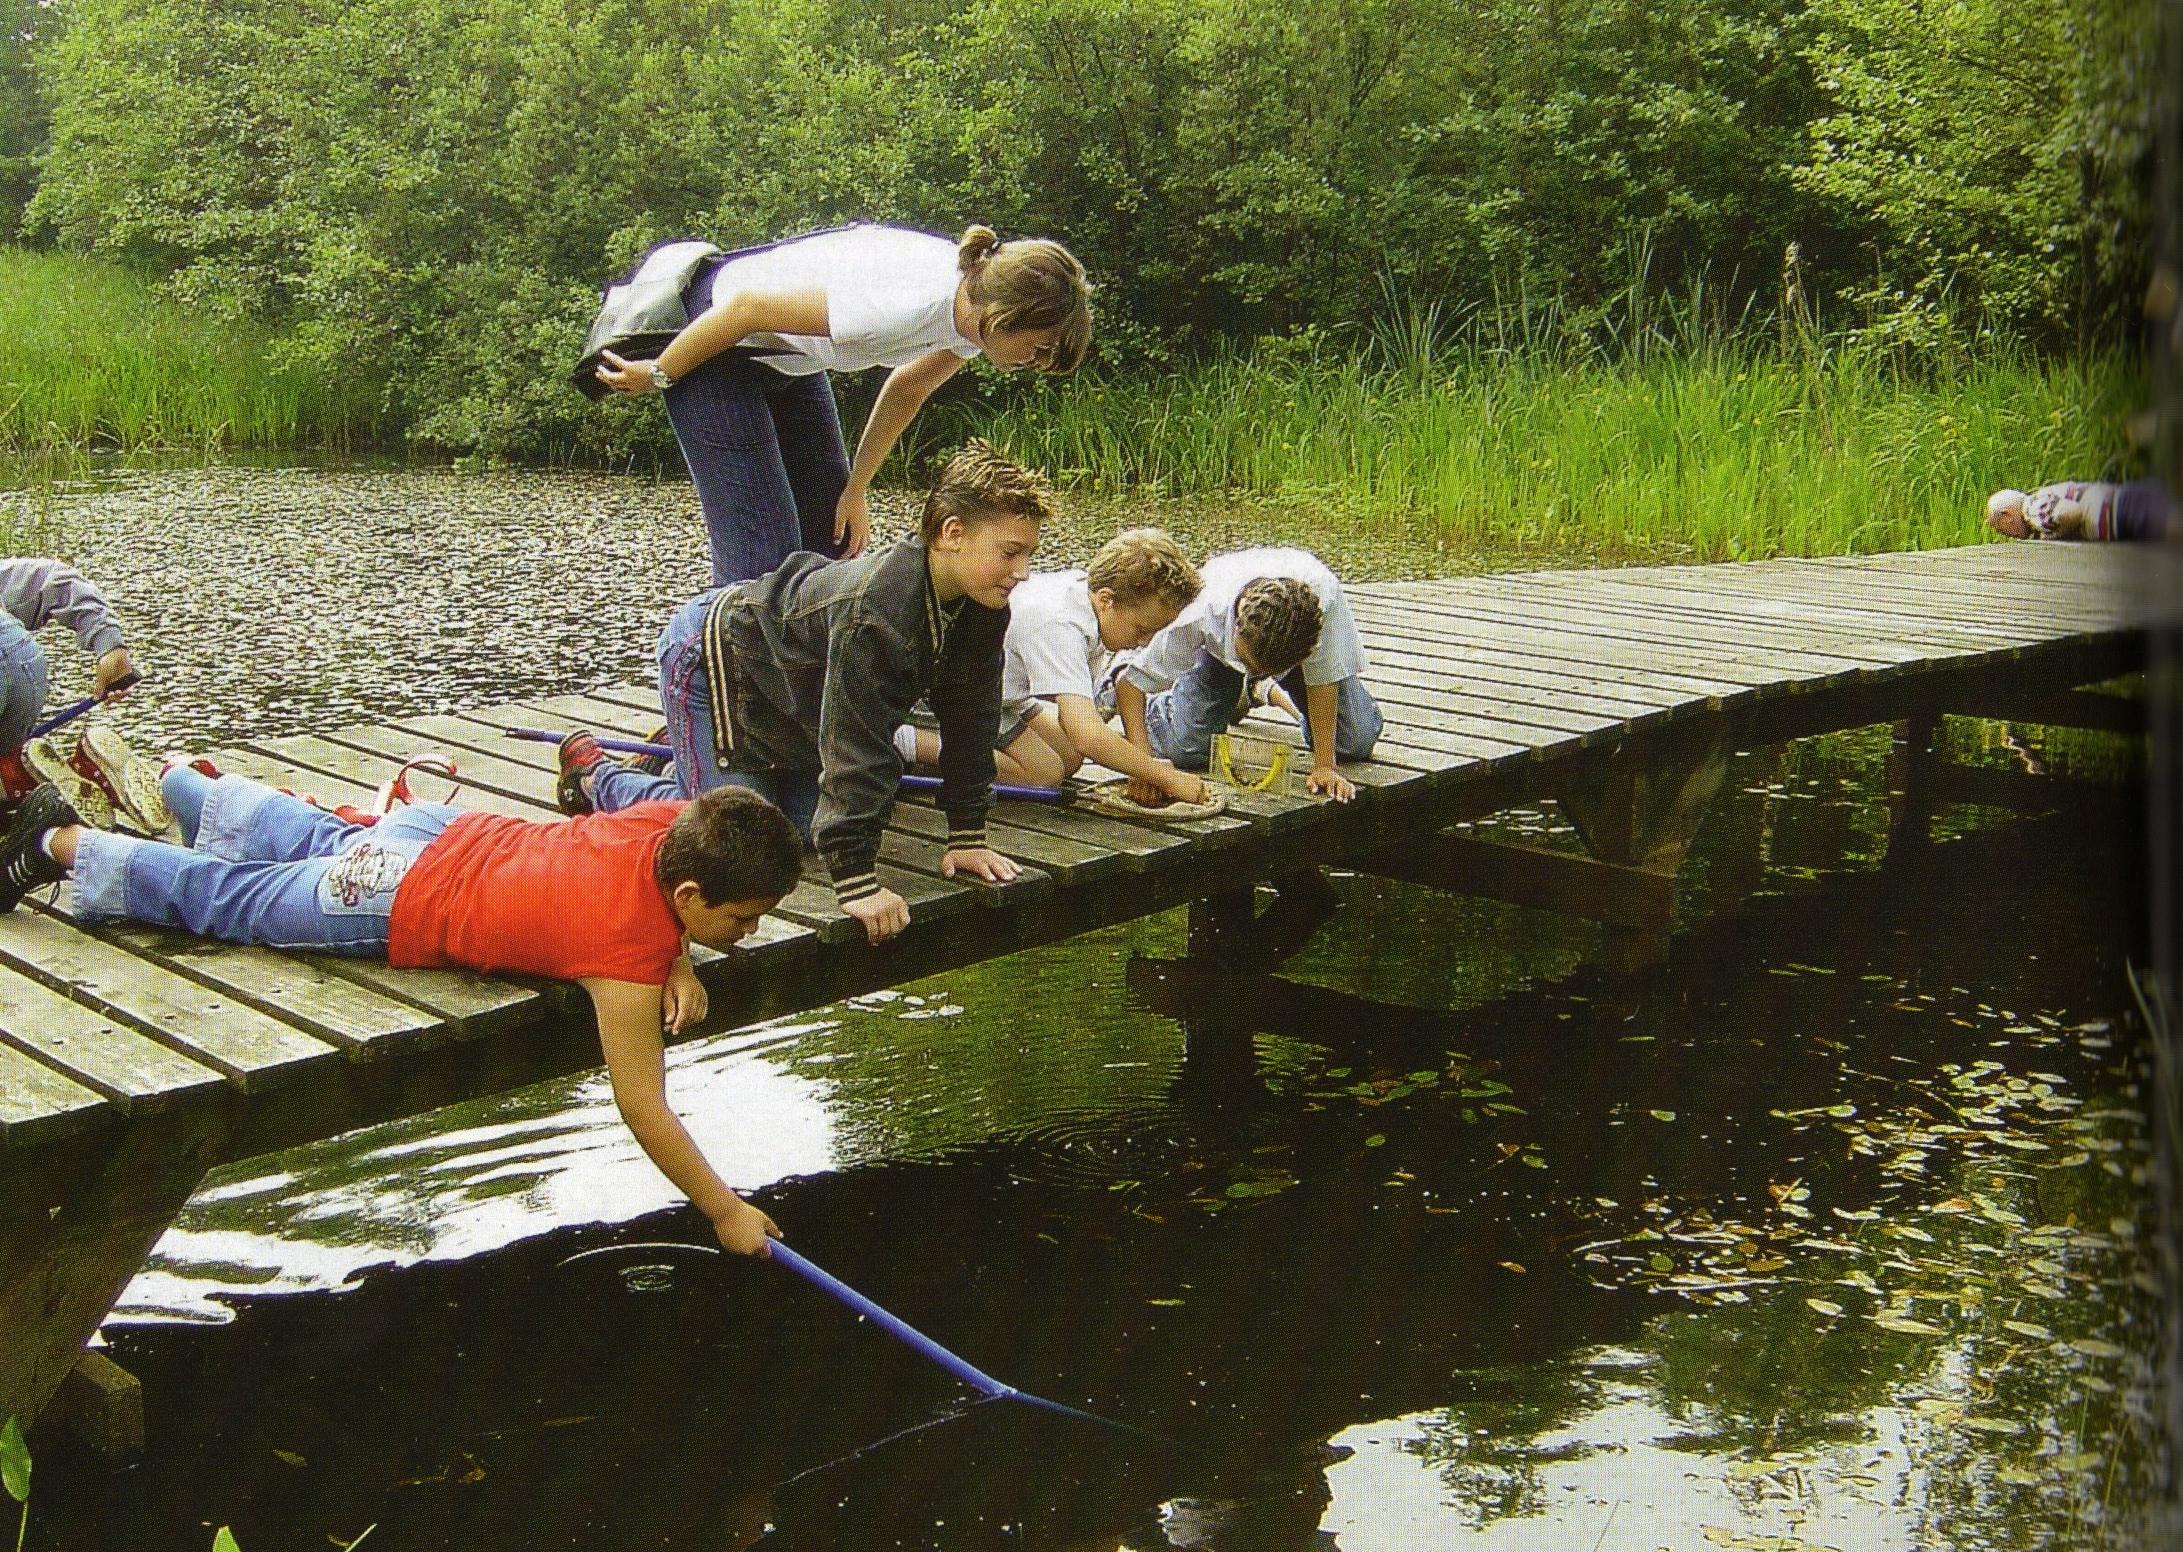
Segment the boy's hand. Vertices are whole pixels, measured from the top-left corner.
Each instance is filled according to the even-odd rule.
[[[677,1033],[704,1020],[709,1004],[709,995],[689,959],[685,955],[676,960],[663,987],[662,1013],[663,1025],[668,1033]]]
[[[117,700],[125,696],[134,680],[135,671],[128,649],[124,646],[117,646],[102,654],[95,664],[92,694],[98,700]]]
[[[778,1226],[767,1214],[738,1198],[733,1205],[713,1220],[714,1231],[723,1248],[735,1254],[765,1257],[770,1255],[769,1239],[782,1236]]]
[[[870,531],[869,495],[863,489],[851,485],[845,487],[837,501],[833,539],[840,548],[840,559],[851,559],[860,556],[867,547]]]
[[[981,847],[961,850],[949,850],[942,859],[942,876],[950,879],[960,872],[964,872],[993,883],[1006,883],[1019,877],[1020,869],[1014,862],[990,848]]]
[[[1165,796],[1184,803],[1202,803],[1208,800],[1209,790],[1204,780],[1195,774],[1170,767],[1163,775],[1159,785]]]
[[[878,892],[842,906],[844,912],[861,923],[866,929],[869,942],[875,946],[888,940],[905,930],[911,919],[906,901],[896,892],[882,888]]]
[[[1313,794],[1323,794],[1338,802],[1347,803],[1355,797],[1355,785],[1344,777],[1332,766],[1320,766],[1311,770],[1306,779],[1307,791]]]
[[[1131,800],[1149,806],[1156,806],[1165,802],[1170,794],[1162,783],[1139,777],[1129,777],[1124,791]]]

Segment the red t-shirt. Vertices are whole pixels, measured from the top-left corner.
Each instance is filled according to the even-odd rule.
[[[681,928],[654,872],[656,854],[683,802],[653,800],[610,814],[547,822],[487,813],[463,814],[421,853],[397,888],[389,924],[388,962],[395,967],[463,966],[490,973],[515,972],[566,980],[592,977],[661,985],[683,947]]]

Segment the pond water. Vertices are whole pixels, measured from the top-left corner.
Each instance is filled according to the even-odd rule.
[[[705,1228],[643,1161],[593,1074],[220,1171],[166,1237],[107,1329],[117,1357],[146,1380],[152,1454],[119,1477],[41,1457],[30,1546],[199,1549],[226,1523],[244,1547],[527,1548],[1513,1549],[2134,1547],[2161,1471],[2145,1058],[2123,970],[2143,921],[2136,824],[2120,802],[2034,819],[1949,807],[1928,846],[1890,844],[1884,728],[1743,754],[1699,841],[1671,963],[1639,980],[1593,970],[1594,929],[1566,919],[1337,874],[1341,909],[1274,981],[1190,969],[1177,912],[678,1049],[670,1089],[704,1145],[809,1256],[1004,1380],[1165,1436],[1158,1442],[976,1397],[777,1268],[702,1253]],[[557,476],[483,481],[405,471],[164,474],[85,495],[62,513],[72,552],[127,600],[155,677],[126,712],[145,741],[223,740],[641,675],[656,621],[703,578],[681,490]],[[1948,722],[1958,757],[2117,777],[2135,762],[2118,743]],[[154,563],[116,526],[128,511],[177,513]],[[1550,806],[1494,822],[1540,845],[1567,842]],[[323,556],[322,508],[369,541],[349,564]],[[1431,569],[1431,556],[1392,552],[1385,570]]]

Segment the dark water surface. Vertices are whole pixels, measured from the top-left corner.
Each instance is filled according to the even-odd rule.
[[[30,1546],[201,1549],[227,1523],[246,1552],[341,1545],[497,1552],[536,1548],[1591,1549],[2131,1548],[2159,1470],[2143,1052],[2123,972],[2142,922],[2134,816],[2098,801],[2043,819],[1946,808],[1927,847],[1889,846],[1884,729],[1743,755],[1701,837],[1671,965],[1636,981],[1595,972],[1589,926],[1361,877],[1336,877],[1343,908],[1275,982],[1192,971],[1177,912],[677,1050],[670,1091],[708,1151],[808,1255],[1004,1380],[1171,1437],[1162,1445],[972,1395],[777,1268],[692,1251],[708,1234],[636,1150],[597,1075],[538,1087],[220,1171],[125,1296],[107,1336],[147,1387],[152,1455],[111,1479],[58,1451],[40,1460]],[[434,678],[418,710],[640,671],[660,609],[699,584],[690,525],[659,539],[640,503],[571,538],[538,484],[503,517],[429,482],[358,495],[355,525],[414,546],[381,583],[348,588],[267,529],[266,620],[314,645],[290,692],[253,714],[246,666],[269,661],[254,624],[216,625],[215,593],[242,585],[205,551],[170,550],[173,593],[222,650],[192,654],[165,612],[162,698],[132,712],[166,728],[172,683],[206,697],[211,740],[355,719],[405,691],[377,659],[414,636],[418,565],[458,547],[477,593],[514,600],[414,645]],[[2106,739],[2025,736],[2027,752],[2078,775],[2126,775],[2132,756]],[[2016,763],[1993,724],[1948,723],[1959,758]],[[1497,823],[1545,845],[1562,839],[1551,807]],[[83,555],[130,553],[86,511]],[[327,475],[234,476],[306,492]],[[214,500],[190,543],[224,544]]]

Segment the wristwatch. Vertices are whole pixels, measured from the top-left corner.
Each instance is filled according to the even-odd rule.
[[[655,360],[649,366],[649,376],[655,390],[663,392],[672,387],[676,379],[670,374]]]

